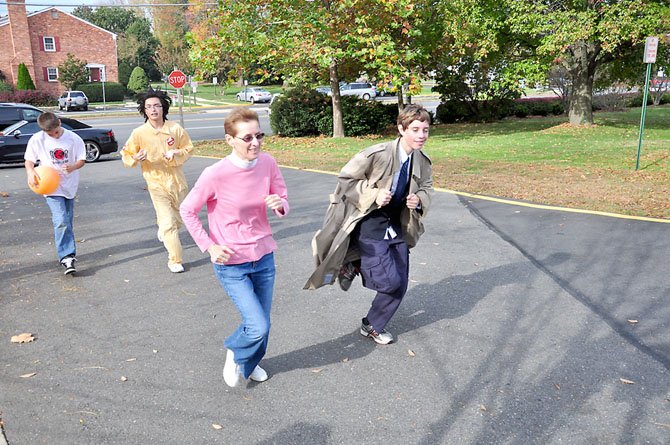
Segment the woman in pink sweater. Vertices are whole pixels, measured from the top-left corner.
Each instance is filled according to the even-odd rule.
[[[260,130],[258,114],[246,108],[239,108],[230,113],[224,124],[226,142],[233,148],[230,155],[204,170],[191,191],[180,206],[180,213],[187,229],[200,249],[209,252],[216,276],[240,313],[242,322],[235,332],[225,340],[227,354],[223,372],[224,381],[231,387],[237,386],[241,377],[260,382],[267,380],[268,374],[258,365],[266,352],[270,327],[270,315],[275,273],[273,252],[277,247],[267,218],[267,208],[280,218],[289,213],[286,185],[275,160],[268,154],[261,151],[261,142],[264,135]],[[209,233],[205,231],[198,215],[203,205],[207,206]]]

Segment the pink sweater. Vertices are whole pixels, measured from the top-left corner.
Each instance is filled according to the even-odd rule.
[[[227,157],[205,169],[188,195],[180,206],[180,213],[187,229],[198,246],[204,252],[214,244],[228,246],[235,252],[226,264],[239,264],[257,260],[276,249],[277,245],[273,238],[267,215],[267,207],[263,198],[270,194],[276,194],[281,197],[284,213],[274,211],[279,218],[289,213],[286,185],[276,162],[269,154],[261,152],[254,167],[246,169],[234,165]],[[207,207],[209,235],[205,230],[198,216],[199,212],[206,203]]]

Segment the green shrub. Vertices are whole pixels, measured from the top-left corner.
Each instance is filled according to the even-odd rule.
[[[345,136],[360,136],[370,134],[378,134],[396,124],[398,113],[397,104],[385,105],[379,102],[361,99],[355,96],[342,96],[341,99],[343,118],[343,123]],[[332,107],[329,103],[328,113],[322,116],[318,123],[318,129],[321,134],[332,136],[333,125],[332,114]]]
[[[470,121],[475,116],[472,110],[465,102],[457,100],[449,100],[439,104],[436,110],[436,119],[441,123],[452,123],[464,121]]]
[[[121,83],[111,82],[105,82],[104,86],[105,90],[105,101],[107,102],[122,101],[126,95],[126,88]],[[88,98],[90,102],[103,102],[102,87],[102,82],[95,82],[93,83],[82,84],[78,86],[78,89],[84,92]]]
[[[129,79],[127,88],[133,92],[138,93],[146,91],[149,85],[149,80],[143,68],[138,66],[134,68]]]
[[[3,81],[0,81],[0,92],[4,92],[8,91],[10,92],[14,91],[14,89],[13,85],[10,84]]]
[[[322,116],[330,112],[329,104],[331,99],[327,96],[321,94],[311,89],[304,87],[298,87],[287,90],[283,95],[277,97],[271,105],[270,123],[275,133],[283,136],[292,137],[319,135],[318,123]]]
[[[634,97],[630,100],[629,105],[631,107],[641,107],[642,105],[643,100],[643,96],[644,95],[640,94]],[[653,105],[653,99],[650,94],[649,96],[648,94],[647,101],[647,105]]]
[[[18,69],[17,87],[15,88],[18,90],[34,90],[36,89],[35,85],[25,64],[20,62]]]

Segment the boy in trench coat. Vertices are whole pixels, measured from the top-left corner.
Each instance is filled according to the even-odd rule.
[[[323,226],[312,239],[312,248],[317,267],[305,285],[305,289],[315,289],[338,280],[343,290],[348,290],[354,277],[360,273],[364,287],[377,291],[368,313],[362,320],[360,333],[380,344],[389,344],[395,339],[385,328],[397,310],[407,290],[409,269],[409,249],[415,246],[424,231],[422,220],[430,207],[433,188],[431,160],[421,151],[429,136],[430,115],[422,105],[408,105],[398,116],[397,125],[400,136],[396,140],[371,146],[354,156],[343,168],[339,175],[336,188],[330,199]]]

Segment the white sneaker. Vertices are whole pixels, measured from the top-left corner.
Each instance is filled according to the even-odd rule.
[[[180,273],[184,272],[184,268],[182,264],[178,263],[173,263],[175,264],[168,264],[168,266],[169,270],[173,273]]]
[[[163,240],[163,237],[162,237],[160,229],[158,229],[157,233],[157,237],[160,243],[161,242],[162,244]]]
[[[266,371],[264,369],[257,365],[252,372],[249,377],[252,381],[259,382],[263,382],[267,380],[268,380],[268,375]]]
[[[234,354],[232,350],[227,350],[226,360],[224,365],[223,372],[223,377],[226,384],[230,387],[235,387],[239,384],[241,376],[241,371],[239,365],[235,363],[234,358]]]

